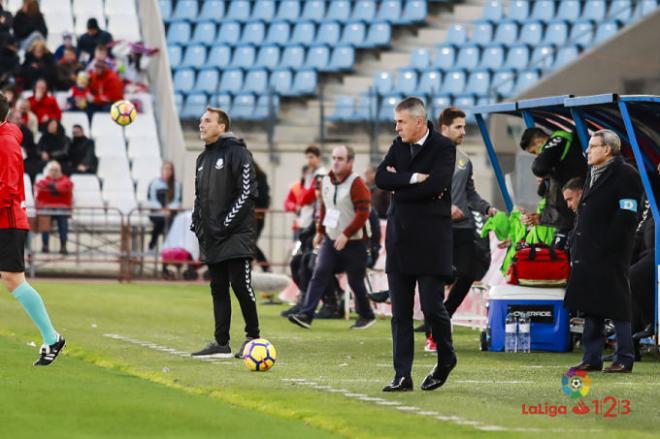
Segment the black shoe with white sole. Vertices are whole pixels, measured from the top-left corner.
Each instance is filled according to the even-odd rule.
[[[376,321],[375,318],[367,319],[369,318],[358,317],[358,318],[355,324],[354,324],[349,328],[354,329],[366,329],[373,325]]]
[[[293,323],[301,327],[306,329],[310,329],[311,328],[312,318],[305,314],[301,313],[295,313],[297,314],[292,314],[288,316],[288,320]]]
[[[238,359],[242,359],[243,357],[244,352],[245,348],[249,342],[253,340],[253,338],[246,338],[239,350],[234,354],[234,358]]]
[[[206,346],[206,347],[199,351],[191,353],[191,356],[197,358],[232,358],[232,353],[229,344],[223,345],[218,344],[216,341],[213,341]]]
[[[40,356],[38,360],[34,362],[34,366],[47,366],[53,363],[66,345],[65,339],[58,335],[58,339],[54,344],[50,345],[42,345],[40,349]]]

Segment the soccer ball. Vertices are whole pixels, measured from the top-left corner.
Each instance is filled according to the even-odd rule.
[[[277,355],[274,345],[266,339],[260,338],[252,340],[248,343],[246,345],[242,353],[242,356],[244,363],[249,370],[262,372],[266,371],[274,365]]]
[[[116,102],[112,105],[110,113],[112,118],[114,122],[121,126],[126,126],[133,122],[137,116],[137,111],[134,105],[130,101],[126,100],[121,100]]]

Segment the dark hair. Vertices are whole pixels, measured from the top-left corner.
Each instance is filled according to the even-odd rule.
[[[6,119],[9,113],[10,105],[8,100],[6,96],[2,93],[0,93],[0,123],[4,122]]]
[[[175,167],[172,161],[164,160],[162,163],[162,167],[169,165],[171,168],[172,172],[166,183],[167,183],[167,199],[168,203],[174,202],[175,180]]]
[[[207,111],[214,113],[218,115],[218,120],[219,124],[224,124],[225,126],[225,132],[227,132],[231,130],[231,121],[229,116],[225,111],[220,108],[208,106]]]
[[[568,190],[583,190],[585,183],[584,179],[581,177],[575,177],[571,179],[562,187],[562,192]]]
[[[95,46],[95,50],[102,50],[107,52],[108,50],[107,46],[104,44],[98,44]]]
[[[460,118],[465,118],[466,116],[465,112],[464,112],[458,108],[449,106],[442,111],[439,117],[439,126],[451,126],[455,119]]]
[[[315,145],[310,145],[305,149],[304,153],[305,155],[310,154],[312,154],[316,156],[317,157],[321,157],[321,151],[319,147]]]
[[[523,133],[521,137],[520,144],[521,150],[527,150],[532,143],[533,142],[538,139],[548,137],[548,134],[543,130],[534,126],[533,128],[527,128]]]
[[[99,29],[99,27],[98,22],[96,18],[89,18],[87,22],[86,28],[89,30],[90,29],[100,30]]]

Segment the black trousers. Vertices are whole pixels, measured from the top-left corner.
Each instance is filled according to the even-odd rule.
[[[472,229],[453,229],[453,262],[455,269],[455,281],[450,291],[444,304],[450,317],[452,317],[465,298],[475,280],[475,271],[474,266],[476,258],[476,250],[474,238],[475,231]]]
[[[153,250],[157,243],[158,238],[164,232],[167,227],[168,231],[173,221],[173,215],[169,214],[165,216],[159,216],[153,215],[149,217],[153,225],[150,241],[148,245],[149,250]]]
[[[265,255],[261,249],[257,245],[256,250],[256,259],[259,264],[264,272],[270,272],[271,270],[270,265]],[[256,220],[257,231],[257,235],[256,240],[258,241],[265,225],[265,217],[258,217]]]
[[[211,281],[210,285],[211,289],[215,322],[215,339],[219,345],[226,345],[230,341],[231,303],[229,288],[230,284],[238,300],[245,323],[245,332],[247,338],[259,338],[260,334],[255,295],[251,285],[251,268],[250,259],[244,258],[242,259],[233,259],[214,264],[208,265]]]
[[[601,357],[605,342],[604,327],[604,318],[588,314],[585,318],[585,324],[582,338],[582,342],[584,349],[583,361],[592,365],[598,365],[602,364]],[[622,364],[627,367],[632,367],[634,360],[634,352],[631,328],[631,322],[627,321],[613,320],[617,341],[614,362]]]
[[[656,292],[654,275],[655,269],[654,250],[646,252],[636,263],[631,266],[629,275],[630,281],[632,304],[632,332],[638,332],[644,329],[646,325],[654,322],[655,301],[654,297]]]
[[[443,276],[423,275],[417,276],[391,272],[387,272],[392,310],[391,326],[393,343],[393,361],[396,377],[410,376],[413,362],[414,349],[413,310],[414,303],[415,285],[419,285],[420,300],[425,319],[430,326],[437,345],[438,365],[447,366],[451,364],[455,357],[451,334],[450,317],[443,303],[444,297],[444,280]]]

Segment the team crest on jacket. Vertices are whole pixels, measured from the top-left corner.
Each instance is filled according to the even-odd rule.
[[[460,169],[462,170],[466,168],[466,161],[462,159],[460,159],[456,162],[456,166]]]
[[[215,169],[219,170],[223,168],[224,166],[224,159],[222,158],[220,158],[216,161],[215,165]]]

